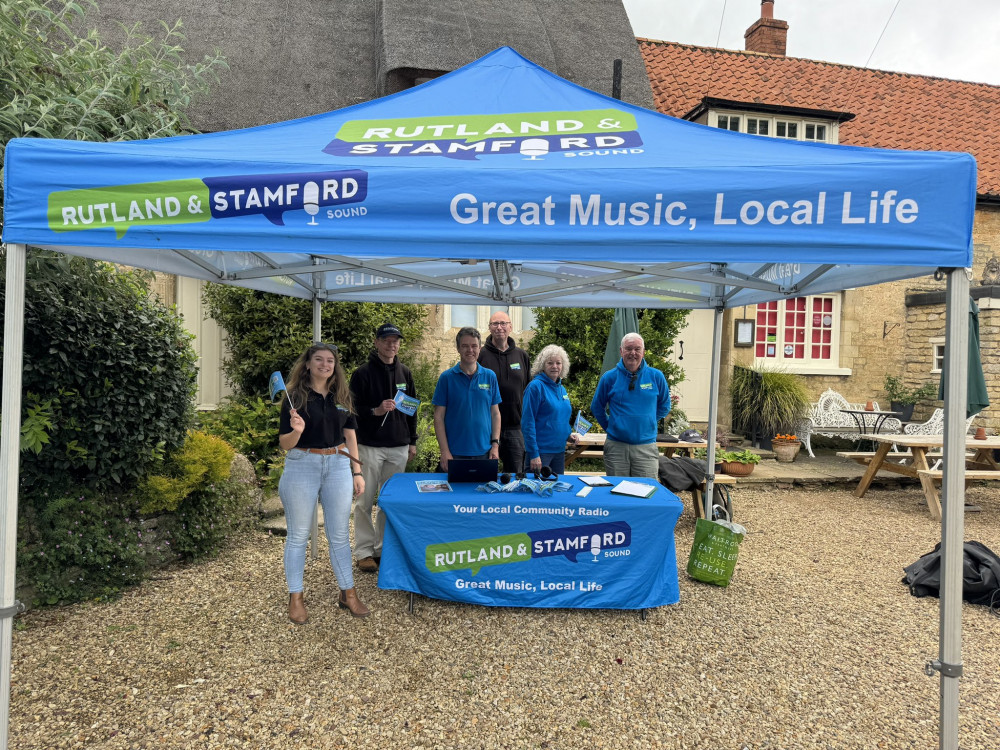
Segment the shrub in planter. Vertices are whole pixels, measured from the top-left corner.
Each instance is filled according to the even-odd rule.
[[[932,382],[928,382],[916,388],[906,388],[899,377],[891,375],[886,375],[884,383],[884,389],[890,401],[890,410],[900,413],[901,421],[909,421],[912,417],[915,404],[921,401],[932,399],[936,397],[938,392],[938,385]]]
[[[809,396],[802,379],[797,375],[764,367],[756,368],[735,366],[730,387],[734,428],[742,433],[752,436],[757,443],[769,442],[771,436],[777,433],[792,432],[805,415],[809,406]]]

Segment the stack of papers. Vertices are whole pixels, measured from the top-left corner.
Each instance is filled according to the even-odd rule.
[[[610,490],[612,493],[625,495],[642,498],[647,498],[656,492],[657,486],[626,480],[624,480]]]

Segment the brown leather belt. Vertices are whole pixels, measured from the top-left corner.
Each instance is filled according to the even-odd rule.
[[[344,455],[359,466],[362,466],[362,462],[357,458],[350,454],[344,445],[330,448],[296,448],[294,449],[310,453],[322,455]]]

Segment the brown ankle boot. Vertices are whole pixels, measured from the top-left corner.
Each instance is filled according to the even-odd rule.
[[[363,618],[370,615],[370,611],[367,607],[357,596],[355,588],[341,590],[338,603],[339,608],[347,608],[352,616],[358,618]]]
[[[304,603],[302,592],[298,592],[289,594],[288,613],[288,617],[293,624],[300,625],[305,625],[308,621],[308,615]]]

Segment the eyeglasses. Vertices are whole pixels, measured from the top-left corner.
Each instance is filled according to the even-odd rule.
[[[331,344],[319,341],[313,343],[312,347],[317,349],[321,348],[325,348],[331,350],[335,353],[339,353],[339,349],[336,344]]]
[[[491,327],[509,327],[513,324],[508,321],[496,321],[494,322],[490,322],[489,325]]]
[[[630,382],[628,388],[629,391],[634,391],[637,378],[634,374],[630,377]]]

